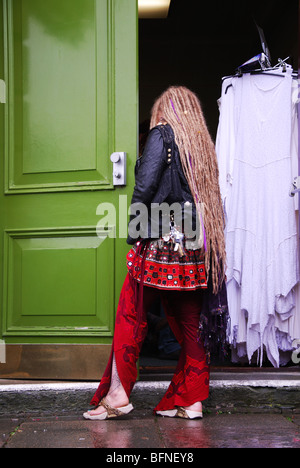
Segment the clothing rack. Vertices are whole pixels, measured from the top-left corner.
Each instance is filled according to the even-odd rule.
[[[250,61],[248,66],[235,70],[235,75],[224,77],[220,102],[220,117],[216,141],[216,149],[220,172],[220,184],[221,196],[226,216],[226,249],[228,256],[226,279],[230,317],[230,333],[229,337],[233,357],[236,362],[245,357],[250,361],[255,353],[261,357],[260,366],[264,350],[270,362],[277,367],[285,362],[285,358],[290,359],[281,349],[287,350],[292,342],[300,336],[299,306],[300,288],[295,289],[295,299],[292,298],[293,290],[299,280],[295,266],[295,260],[297,253],[297,221],[295,212],[299,204],[300,176],[296,177],[290,190],[289,183],[294,171],[298,174],[297,133],[298,128],[296,104],[299,100],[298,83],[293,81],[299,76],[287,62],[280,59],[276,66]],[[270,244],[276,253],[276,262],[272,261],[271,255],[265,253],[264,242],[256,241],[262,238]],[[287,190],[283,193],[274,187],[273,180],[278,177],[284,179]],[[280,305],[282,311],[289,310],[289,315],[276,314],[275,309],[277,298],[274,294],[280,294]],[[248,249],[251,253],[255,247],[256,254],[244,261],[244,255],[239,255]],[[283,290],[281,262],[284,267],[284,285],[290,285]],[[270,190],[274,190],[272,198],[263,196]],[[289,123],[281,129],[280,118]],[[281,160],[289,158],[289,164],[281,165]],[[270,173],[268,164],[277,162]],[[260,78],[260,75],[269,75],[273,78]],[[287,229],[278,233],[276,227]],[[256,87],[250,78],[258,82]],[[282,210],[282,222],[278,217]],[[230,86],[234,88],[225,95]],[[245,208],[250,215],[245,217]],[[235,80],[243,76],[242,82]],[[264,200],[256,206],[257,200]],[[259,182],[260,190],[255,186]],[[251,235],[246,234],[251,228]],[[273,90],[269,94],[265,99],[267,92]],[[260,144],[262,138],[265,144]],[[257,194],[257,199],[251,195]],[[274,98],[278,91],[278,98]]]

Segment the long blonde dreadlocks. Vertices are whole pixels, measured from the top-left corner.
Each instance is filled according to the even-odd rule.
[[[205,262],[207,276],[211,275],[214,293],[216,294],[224,279],[226,259],[224,233],[224,217],[219,186],[219,173],[217,159],[214,144],[209,133],[198,97],[190,90],[182,86],[171,86],[157,99],[152,109],[150,127],[155,127],[162,118],[172,127],[180,154],[181,163],[197,209],[199,219],[204,223],[206,245]]]

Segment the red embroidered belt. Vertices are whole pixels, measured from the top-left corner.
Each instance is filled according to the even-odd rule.
[[[157,241],[143,241],[137,242],[127,254],[127,265],[128,271],[133,279],[146,285],[162,289],[185,290],[192,290],[202,288],[207,288],[207,281],[203,254],[200,249],[196,250],[183,249],[183,255],[174,250],[174,246],[171,242]]]

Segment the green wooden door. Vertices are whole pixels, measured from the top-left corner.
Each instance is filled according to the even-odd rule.
[[[126,209],[126,195],[129,202],[133,184],[133,166],[137,157],[137,0],[1,0],[0,42],[0,136],[1,176],[0,180],[1,238],[1,335],[6,344],[110,344],[112,339],[116,306],[125,271],[126,240],[119,236],[119,200],[121,194],[122,210]],[[114,187],[110,154],[116,151],[127,152],[127,186]],[[106,228],[96,230],[101,204],[110,202],[114,207],[116,216]]]

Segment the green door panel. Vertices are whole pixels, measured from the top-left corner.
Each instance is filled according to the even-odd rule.
[[[5,308],[6,322],[4,326],[7,336],[31,334],[36,337],[50,334],[61,334],[62,329],[66,335],[77,335],[84,336],[88,327],[90,333],[100,336],[112,336],[113,330],[113,316],[109,312],[114,301],[113,295],[114,239],[107,237],[107,233],[103,233],[102,239],[95,235],[95,231],[83,229],[56,232],[42,231],[35,232],[6,231],[5,238],[4,263],[7,274]]]
[[[110,344],[112,337],[117,303],[126,272],[125,257],[128,249],[123,228],[123,237],[119,236],[119,200],[122,195],[121,211],[124,215],[124,200],[129,204],[134,182],[134,167],[137,151],[138,78],[137,73],[137,0],[0,0],[0,78],[6,85],[6,103],[0,103],[0,164],[4,168],[0,178],[0,256],[2,267],[0,274],[0,337],[7,343],[65,343]],[[127,155],[127,186],[115,188],[112,182],[112,165],[109,154],[123,150]],[[100,218],[97,208],[101,203],[111,203],[115,210],[115,218],[107,230],[95,229]]]
[[[111,171],[107,155],[111,148],[107,136],[113,133],[112,101],[109,91],[113,92],[112,84],[112,42],[109,36],[112,20],[112,11],[108,8],[109,2],[98,0],[4,0],[6,23],[5,27],[6,49],[6,80],[9,91],[9,103],[7,107],[6,164],[6,192],[21,191],[29,192],[61,189],[68,190],[96,186],[111,187]]]

